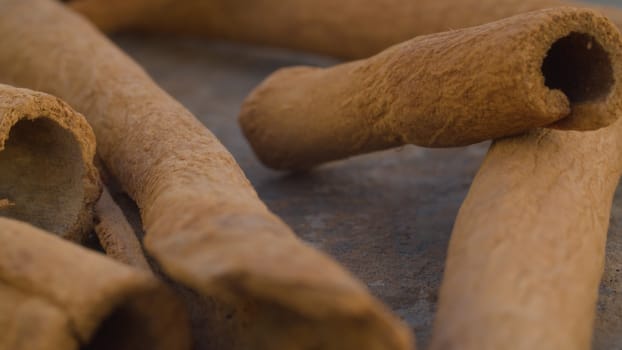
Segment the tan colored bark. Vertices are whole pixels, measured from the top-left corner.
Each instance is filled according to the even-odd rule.
[[[93,206],[100,194],[101,186],[96,168],[93,162],[95,151],[95,138],[92,130],[83,117],[57,98],[40,92],[0,85],[0,215],[25,221],[69,239],[80,241],[93,229]]]
[[[151,272],[151,269],[145,257],[140,243],[134,231],[122,211],[114,201],[107,189],[104,188],[102,195],[95,207],[95,212],[96,222],[95,231],[101,244],[107,255],[118,261],[143,270]]]
[[[590,349],[599,284],[603,269],[606,239],[613,195],[622,171],[622,123],[594,132],[572,132],[537,130],[525,135],[494,142],[459,212],[452,235],[442,284],[431,349],[509,349]]]
[[[556,122],[555,127],[584,130],[602,127],[617,119],[621,105],[622,89],[616,77],[622,76],[622,44],[618,30],[605,18],[589,10],[562,8],[527,13],[477,27],[420,37],[392,47],[373,57],[328,68],[297,67],[281,69],[265,80],[245,101],[240,116],[240,123],[255,152],[266,165],[278,169],[304,169],[329,161],[407,144],[431,147],[460,146],[519,133]]]
[[[45,344],[41,349],[74,349],[88,345],[90,349],[190,349],[189,328],[184,309],[167,289],[151,275],[110,260],[104,256],[73,244],[27,224],[0,217],[0,296],[0,311],[0,325],[4,325],[0,343],[3,349],[39,349],[39,347],[28,347],[23,344]]]
[[[266,208],[232,157],[211,133],[190,113],[153,83],[144,71],[86,22],[54,1],[36,0],[8,0],[0,3],[0,36],[4,39],[0,51],[0,79],[54,93],[68,101],[87,116],[97,136],[99,153],[110,171],[140,207],[146,234],[144,241],[147,251],[170,277],[217,302],[246,306],[239,333],[230,337],[243,349],[302,349],[318,347],[325,349],[407,349],[411,347],[411,337],[406,327],[368,293],[364,286],[330,258],[301,242],[286,225]],[[230,323],[231,315],[214,314],[210,316]]]
[[[69,350],[78,348],[78,342],[69,331],[71,327],[70,321],[61,309],[39,297],[16,289],[4,282],[0,282],[0,331],[0,349],[13,350],[56,350],[65,349]]]
[[[585,6],[598,9],[622,26],[622,10],[611,7],[559,0],[343,0],[293,0],[288,1],[274,0],[209,0],[73,0],[71,5],[88,17],[103,30],[110,31],[127,29],[196,35],[290,48],[348,58],[368,57],[390,46],[410,39],[415,36],[434,33],[483,24],[521,13],[552,7],[567,6]]]

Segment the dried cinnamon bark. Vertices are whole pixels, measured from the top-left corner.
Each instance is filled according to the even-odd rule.
[[[324,0],[301,0],[291,1],[269,0],[258,1],[202,0],[72,0],[71,6],[88,17],[99,27],[106,31],[130,29],[152,32],[161,32],[198,35],[290,48],[348,58],[368,57],[390,46],[410,39],[415,36],[434,33],[483,24],[521,13],[547,8],[565,6],[588,7],[600,10],[618,24],[622,26],[622,10],[611,7],[559,0],[406,0],[344,0],[340,1]]]
[[[420,37],[388,49],[373,57],[328,68],[297,67],[281,69],[265,80],[245,101],[240,116],[240,123],[255,152],[266,165],[278,169],[304,169],[329,161],[406,144],[434,147],[460,146],[519,133],[559,121],[556,127],[584,130],[602,127],[616,120],[621,104],[622,90],[614,77],[622,73],[622,44],[618,30],[604,17],[589,10],[558,8],[527,13],[477,27]]]
[[[95,207],[95,214],[96,222],[95,231],[102,246],[107,254],[116,260],[145,271],[151,271],[150,267],[144,255],[136,234],[124,215],[122,211],[114,201],[108,190],[104,187],[101,197]]]
[[[603,269],[606,238],[613,195],[622,171],[622,123],[618,123],[595,132],[572,132],[537,130],[523,136],[496,141],[491,148],[460,210],[451,238],[436,320],[431,349],[590,349],[599,284]]]
[[[0,339],[0,350],[29,350],[33,349],[44,350],[78,349],[78,340],[68,330],[72,329],[70,321],[61,309],[39,297],[17,289],[0,281]]]
[[[0,51],[0,79],[54,93],[68,101],[87,116],[97,136],[99,153],[110,171],[140,207],[146,234],[144,242],[147,252],[157,261],[168,276],[219,303],[238,305],[237,314],[214,314],[209,316],[228,322],[232,318],[241,317],[240,333],[230,337],[242,349],[302,349],[318,347],[325,349],[410,349],[411,338],[406,327],[368,293],[365,287],[331,259],[298,240],[291,230],[265,207],[232,157],[211,133],[190,113],[153,83],[146,73],[84,20],[54,1],[36,0],[8,0],[0,3],[0,36],[4,39]],[[221,339],[226,334],[214,334]]]
[[[27,224],[0,217],[0,307],[0,325],[3,325],[0,340],[0,349],[77,349],[82,346],[92,349],[190,349],[188,322],[183,308],[169,291],[151,275],[110,260],[104,256],[73,244]],[[45,345],[38,348],[34,344]]]
[[[101,188],[98,174],[93,162],[95,151],[95,137],[86,120],[58,98],[42,93],[0,84],[0,215],[25,221],[69,239],[80,241],[93,229],[93,206],[100,194]]]

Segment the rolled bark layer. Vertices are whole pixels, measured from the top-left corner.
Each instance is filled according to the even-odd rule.
[[[105,187],[102,194],[95,207],[96,224],[95,229],[96,234],[101,245],[104,249],[107,255],[118,261],[143,270],[151,272],[151,269],[145,257],[141,246],[132,227],[123,213],[110,194]]]
[[[189,325],[183,307],[165,287],[151,275],[115,262],[99,254],[65,241],[27,224],[0,217],[0,296],[0,311],[0,325],[3,325],[0,340],[1,349],[43,349],[68,350],[82,347],[90,349],[190,349]],[[43,344],[43,347],[28,347],[23,344]]]
[[[95,153],[95,137],[92,130],[84,118],[65,103],[57,98],[46,94],[0,84],[0,216],[10,217],[27,222],[71,240],[80,241],[93,229],[93,207],[101,192],[101,186],[98,174],[93,162]]]
[[[293,1],[265,0],[260,1],[250,0],[234,1],[224,0],[72,0],[71,6],[86,16],[106,32],[127,29],[146,31],[197,35],[296,49],[341,57],[354,58],[368,57],[392,45],[408,40],[415,36],[434,33],[483,24],[522,13],[546,8],[565,6],[588,7],[600,10],[614,20],[618,25],[622,25],[622,10],[611,7],[559,0],[346,0],[339,1],[325,0],[297,0]]]
[[[603,270],[606,238],[613,196],[622,170],[622,123],[618,122],[612,126],[595,132],[570,132],[537,130],[523,136],[496,141],[492,146],[459,212],[451,238],[434,330],[431,349],[509,349],[590,349],[599,285]]]
[[[6,0],[0,4],[0,35],[4,39],[0,51],[0,79],[54,93],[68,101],[87,116],[97,136],[99,153],[108,168],[138,204],[146,232],[145,243],[147,251],[171,278],[216,301],[246,306],[239,333],[230,338],[244,349],[305,349],[319,347],[326,349],[410,349],[411,337],[406,327],[368,293],[365,287],[331,259],[299,241],[288,227],[265,207],[233,158],[211,133],[189,112],[154,84],[145,72],[84,20],[53,1],[37,0]],[[238,314],[213,315],[225,324]],[[213,334],[221,339],[227,334]]]
[[[240,116],[240,123],[256,154],[266,165],[278,169],[304,169],[329,161],[406,144],[434,147],[460,146],[520,133],[532,128],[549,125],[558,121],[556,127],[584,130],[606,126],[617,119],[621,104],[622,90],[616,79],[622,72],[622,44],[618,30],[604,17],[589,10],[562,8],[527,13],[481,26],[416,38],[391,48],[371,58],[327,68],[298,67],[281,69],[265,80],[245,101]]]

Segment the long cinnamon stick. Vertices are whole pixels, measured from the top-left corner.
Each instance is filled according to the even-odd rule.
[[[622,26],[622,10],[598,5],[560,0],[344,0],[340,1],[324,0],[305,0],[287,1],[273,0],[251,1],[209,0],[72,0],[70,6],[85,15],[106,32],[127,29],[146,31],[197,35],[283,47],[349,58],[368,57],[390,46],[410,39],[415,36],[479,25],[526,12],[552,7],[569,6],[594,8],[607,15],[618,24]]]
[[[10,217],[25,221],[69,239],[80,241],[93,229],[93,207],[102,189],[93,161],[95,152],[95,137],[89,125],[83,117],[57,98],[46,94],[0,84],[0,216]]]
[[[298,240],[290,229],[264,206],[232,157],[218,141],[194,116],[155,85],[145,72],[84,20],[54,1],[38,0],[8,0],[0,3],[0,35],[4,39],[0,51],[0,79],[55,93],[68,101],[87,116],[97,136],[99,152],[107,167],[140,207],[146,234],[144,242],[147,251],[171,278],[218,302],[245,305],[242,332],[231,340],[244,349],[298,349],[320,347],[327,349],[410,349],[411,337],[406,327],[368,293],[365,287],[331,259]],[[223,324],[236,315],[210,315],[223,318]]]
[[[255,152],[266,165],[278,169],[304,169],[329,161],[406,144],[434,147],[460,146],[519,133],[556,122],[556,127],[584,130],[602,127],[617,119],[622,100],[622,89],[615,78],[622,74],[622,43],[618,30],[605,18],[590,10],[560,8],[527,13],[477,27],[420,37],[393,47],[371,58],[326,68],[297,67],[281,69],[265,80],[245,101],[240,116],[240,123]]]
[[[0,324],[8,325],[3,330],[5,341],[9,344],[31,343],[31,337],[45,343],[38,331],[53,328],[46,336],[54,345],[61,341],[68,347],[46,347],[50,349],[77,349],[80,345],[93,349],[190,349],[188,325],[183,308],[169,291],[151,275],[110,260],[104,256],[73,244],[27,224],[0,217],[0,292],[8,290],[7,299],[0,297],[0,310],[8,307],[11,312],[0,314]],[[13,347],[6,347],[2,349],[16,349]]]
[[[613,195],[622,171],[622,123],[618,122],[610,127],[594,132],[570,132],[538,130],[523,136],[496,141],[492,146],[461,208],[452,233],[436,319],[431,349],[590,349],[599,284],[603,269],[606,238]]]

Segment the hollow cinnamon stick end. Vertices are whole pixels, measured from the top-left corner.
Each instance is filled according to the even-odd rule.
[[[80,241],[93,229],[93,212],[95,203],[102,191],[98,173],[93,163],[95,152],[95,137],[92,130],[82,115],[74,111],[64,102],[50,95],[25,89],[20,89],[0,84],[0,202],[0,215],[27,222],[71,240]]]
[[[87,349],[119,349],[185,350],[190,348],[189,324],[185,310],[174,294],[151,274],[123,265],[104,256],[20,221],[0,218],[0,295],[4,284],[35,297],[58,308],[71,324],[63,330]],[[3,316],[3,303],[0,301],[0,327]]]
[[[145,283],[140,291],[133,293],[129,293],[116,304],[112,306],[110,312],[105,319],[101,320],[98,327],[88,340],[89,348],[95,350],[115,349],[126,350],[137,349],[172,350],[176,349],[185,350],[191,348],[191,336],[189,330],[189,323],[184,307],[169,290],[155,280],[150,283]]]
[[[545,79],[545,85],[554,91],[560,91],[564,93],[569,101],[571,110],[569,115],[549,126],[555,129],[578,130],[596,130],[612,124],[618,120],[622,106],[622,39],[619,31],[613,23],[606,17],[595,11],[587,10],[564,9],[560,11],[577,11],[568,25],[561,27],[567,32],[549,47],[541,68]]]

